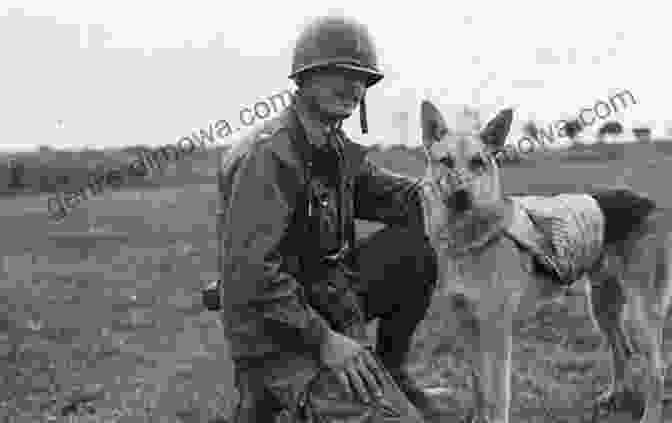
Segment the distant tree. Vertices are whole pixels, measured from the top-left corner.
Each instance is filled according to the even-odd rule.
[[[651,129],[647,127],[637,127],[632,129],[632,131],[636,138],[638,142],[651,142]]]
[[[625,131],[621,123],[617,121],[608,121],[603,124],[598,131],[598,140],[603,142],[605,135],[620,135]]]
[[[570,140],[574,140],[583,130],[584,128],[581,124],[578,119],[574,119],[567,122],[564,128],[566,134]]]
[[[146,145],[132,145],[127,147],[126,147],[122,150],[124,153],[131,154],[136,154],[144,152],[151,151],[151,147],[150,147]]]
[[[25,175],[25,167],[23,163],[11,158],[8,163],[10,171],[10,178],[9,187],[17,189],[25,187],[25,184],[23,183],[23,179]]]
[[[530,120],[525,123],[522,129],[523,133],[533,139],[538,140],[539,138],[539,130],[537,126],[534,122]]]

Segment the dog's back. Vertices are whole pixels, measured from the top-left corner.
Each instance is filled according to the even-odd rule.
[[[632,231],[642,223],[657,207],[656,202],[651,199],[632,190],[627,188],[601,188],[592,190],[589,194],[597,201],[605,216],[604,244],[611,244],[626,239]]]

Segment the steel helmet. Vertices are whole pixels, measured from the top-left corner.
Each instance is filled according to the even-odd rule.
[[[363,72],[368,76],[367,88],[380,81],[384,75],[378,68],[378,61],[377,52],[372,38],[366,26],[350,18],[338,16],[324,16],[316,19],[309,24],[298,37],[294,50],[290,78],[295,79],[302,73],[309,70],[325,66],[336,67]]]

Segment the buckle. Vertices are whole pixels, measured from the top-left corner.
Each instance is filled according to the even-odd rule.
[[[222,307],[220,295],[220,280],[218,279],[205,284],[207,285],[201,289],[202,303],[205,308],[209,311],[220,311]]]
[[[349,251],[350,250],[349,243],[346,241],[344,245],[336,253],[329,255],[325,256],[321,259],[322,263],[335,265],[336,264],[342,263]]]

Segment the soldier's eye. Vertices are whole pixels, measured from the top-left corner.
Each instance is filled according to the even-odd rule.
[[[439,161],[441,164],[449,168],[453,168],[454,166],[454,161],[452,157],[450,156],[446,156],[442,158]]]

